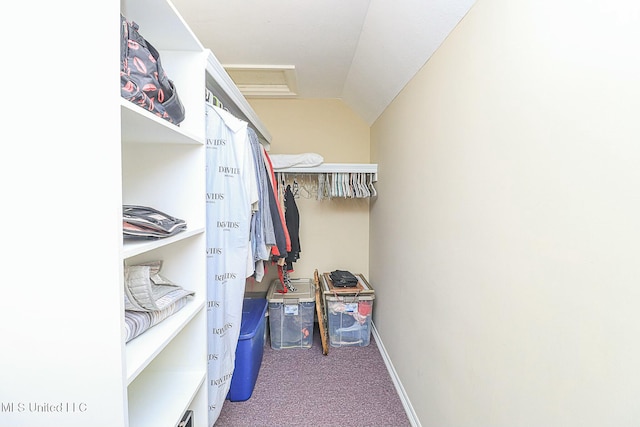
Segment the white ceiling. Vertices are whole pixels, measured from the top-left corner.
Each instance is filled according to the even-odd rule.
[[[406,84],[424,64],[471,7],[475,0],[213,0],[172,0],[175,6],[204,46],[210,49],[223,65],[282,66],[295,66],[295,95],[300,98],[340,98],[369,124],[373,123]]]

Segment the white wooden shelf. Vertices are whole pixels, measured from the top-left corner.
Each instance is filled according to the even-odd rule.
[[[131,384],[136,378],[188,323],[204,308],[206,299],[205,295],[200,295],[196,294],[191,302],[190,301],[180,310],[146,331],[126,344],[126,371],[127,385]]]
[[[170,237],[156,240],[125,240],[123,247],[123,259],[127,259],[137,255],[151,251],[174,243],[204,233],[206,228],[202,227],[201,228],[189,229]]]
[[[319,165],[308,167],[300,167],[274,168],[274,172],[290,173],[297,174],[307,174],[330,173],[363,173],[374,174],[374,181],[377,181],[378,164],[347,163],[323,163]]]
[[[129,387],[129,427],[146,427],[175,426],[189,407],[197,392],[203,385],[206,378],[206,370],[202,370],[157,372],[152,375],[139,379]]]
[[[122,143],[151,143],[156,144],[161,143],[184,144],[204,144],[204,137],[196,135],[157,116],[125,99],[121,99],[121,107]]]

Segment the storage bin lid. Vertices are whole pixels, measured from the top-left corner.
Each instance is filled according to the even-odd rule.
[[[260,322],[264,322],[265,315],[267,307],[267,300],[263,298],[244,298],[243,303],[241,325],[239,340],[245,340],[253,338],[260,326]]]
[[[320,279],[323,293],[325,296],[333,296],[350,295],[348,296],[358,295],[363,297],[368,295],[372,300],[375,294],[374,290],[362,274],[354,274],[358,280],[358,284],[354,287],[334,287],[330,277],[330,273],[323,273]]]
[[[269,303],[276,303],[295,304],[301,302],[315,302],[315,288],[311,279],[301,278],[297,279],[291,279],[291,283],[295,290],[284,293],[280,293],[285,289],[279,279],[274,279],[270,285],[267,297]]]
[[[328,302],[332,302],[355,303],[361,301],[372,301],[376,298],[374,294],[337,294],[327,293],[323,296]]]

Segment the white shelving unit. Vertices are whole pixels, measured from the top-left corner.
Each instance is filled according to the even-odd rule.
[[[3,242],[8,251],[4,270],[5,288],[0,304],[0,333],[8,349],[0,357],[0,426],[64,427],[174,427],[187,408],[194,409],[194,426],[207,426],[206,358],[205,118],[204,89],[219,78],[210,74],[211,53],[201,45],[169,0],[121,0],[118,4],[106,1],[90,5],[76,0],[64,5],[81,15],[66,25],[50,17],[63,11],[59,4],[41,4],[37,11],[29,3],[15,3],[15,11],[46,36],[39,38],[37,54],[14,43],[6,46],[6,55],[21,63],[20,78],[5,88],[11,103],[8,124],[0,132],[12,147],[3,159],[2,175],[5,212]],[[139,24],[141,34],[159,50],[164,68],[174,82],[186,110],[186,119],[177,127],[120,98],[119,49],[119,13]],[[163,260],[163,275],[196,294],[182,310],[125,344],[123,266],[156,259]],[[187,221],[188,230],[174,237],[152,242],[122,242],[122,204],[149,205]],[[247,117],[256,116],[243,104]],[[26,86],[33,88],[32,97],[25,92]],[[246,100],[237,98],[233,103],[246,104]]]
[[[125,241],[122,249],[124,265],[132,265],[157,259],[163,261],[162,274],[184,288],[194,291],[195,295],[184,308],[129,342],[125,346],[125,383],[127,387],[127,402],[128,426],[176,426],[186,410],[193,409],[196,425],[205,426],[207,417],[206,395],[206,319],[205,210],[204,199],[205,189],[204,112],[203,99],[205,50],[184,23],[171,4],[163,0],[124,1],[122,8],[123,15],[140,26],[140,33],[159,51],[163,66],[175,85],[186,112],[185,120],[177,126],[157,117],[125,100],[121,100],[122,164],[122,204],[150,206],[187,221],[187,230],[175,236],[157,241]]]
[[[185,120],[176,126],[123,99],[121,103],[122,167],[122,204],[151,206],[187,222],[187,230],[175,236],[157,241],[125,241],[122,250],[123,263],[127,266],[153,260],[163,260],[162,274],[184,288],[194,291],[195,295],[184,308],[124,345],[128,426],[132,427],[157,426],[176,426],[186,409],[193,409],[195,425],[205,426],[207,418],[206,395],[206,329],[205,188],[204,108],[203,100],[206,51],[171,4],[165,0],[126,0],[121,3],[121,11],[125,18],[138,24],[140,33],[159,51],[163,66],[175,85],[186,112]]]
[[[194,411],[194,426],[206,426],[208,416],[207,393],[206,309],[205,168],[205,87],[214,89],[217,96],[225,99],[230,110],[243,113],[240,117],[251,121],[264,142],[270,138],[250,107],[211,52],[203,47],[168,0],[123,0],[122,9],[123,16],[139,25],[139,31],[160,53],[163,66],[174,83],[186,111],[186,119],[177,127],[122,99],[121,109],[122,127],[122,203],[150,206],[187,221],[187,230],[170,238],[149,242],[125,242],[122,251],[125,266],[158,259],[164,260],[162,274],[184,288],[195,291],[195,296],[184,308],[125,345],[125,383],[127,387],[127,406],[129,425],[133,427],[171,427],[176,425],[187,408]]]

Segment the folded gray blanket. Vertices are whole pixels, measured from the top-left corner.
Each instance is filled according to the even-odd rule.
[[[153,261],[148,263],[137,265],[125,266],[124,279],[124,290],[126,342],[138,336],[150,328],[156,325],[181,309],[185,306],[189,297],[195,295],[193,291],[186,290],[159,274],[162,267],[162,261]]]
[[[125,341],[126,343],[137,337],[146,331],[182,309],[187,303],[188,297],[183,297],[162,310],[150,312],[134,311],[125,310],[125,324],[126,336]]]
[[[153,261],[145,264],[129,266],[125,266],[125,309],[135,311],[153,311],[162,310],[177,300],[188,295],[194,295],[194,292],[185,290],[159,274],[162,267],[162,261]]]

